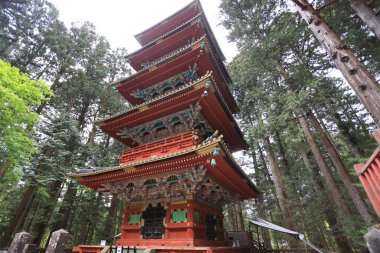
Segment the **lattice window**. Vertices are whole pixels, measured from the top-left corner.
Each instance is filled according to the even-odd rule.
[[[216,220],[214,216],[215,215],[209,214],[211,213],[206,213],[205,217],[206,227],[206,239],[209,240],[215,240],[216,236],[216,228],[215,230],[216,224]]]
[[[195,223],[200,224],[201,222],[201,213],[198,211],[194,211],[194,219]]]
[[[129,222],[127,222],[131,225],[138,225],[140,222],[140,215],[141,217],[140,213],[133,213],[130,215]]]
[[[175,209],[172,211],[171,220],[173,222],[185,222],[187,217],[187,211],[183,209]]]
[[[140,228],[140,233],[143,237],[143,239],[162,239],[163,234],[165,233],[165,229],[163,221],[164,221],[164,217],[166,216],[166,211],[163,206],[161,206],[159,202],[156,207],[152,207],[151,203],[143,213],[142,217],[144,220],[144,224],[145,225]]]

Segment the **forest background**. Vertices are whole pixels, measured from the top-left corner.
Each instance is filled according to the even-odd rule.
[[[303,233],[312,242],[322,248],[345,252],[360,252],[365,250],[363,235],[369,226],[379,222],[353,170],[353,164],[366,161],[376,146],[370,132],[378,127],[380,116],[377,112],[378,100],[380,58],[379,1],[341,0],[330,1],[316,0],[309,5],[305,1],[249,0],[224,0],[221,4],[222,23],[230,32],[229,39],[236,43],[240,53],[227,65],[234,83],[230,87],[241,109],[236,116],[250,146],[238,159],[262,192],[260,198],[242,203],[232,203],[225,207],[225,226],[227,230],[248,229],[248,220],[257,216],[272,222]],[[17,231],[29,231],[41,247],[45,247],[52,232],[63,227],[74,236],[73,244],[98,244],[102,238],[111,242],[120,229],[124,204],[122,200],[92,191],[69,179],[66,174],[77,168],[115,165],[123,149],[122,145],[105,135],[92,124],[93,120],[119,113],[129,107],[113,88],[112,82],[132,72],[125,58],[127,52],[126,48],[111,49],[107,39],[97,33],[94,25],[88,22],[71,24],[68,28],[60,19],[58,11],[50,2],[42,0],[2,0],[0,4],[0,96],[0,227],[1,246],[6,246]],[[285,236],[261,230],[267,248],[275,248],[296,243]],[[332,38],[339,39],[333,52],[325,42]],[[373,91],[373,99],[363,96],[369,90]]]

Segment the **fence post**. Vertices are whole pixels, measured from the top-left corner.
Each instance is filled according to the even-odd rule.
[[[13,239],[9,249],[8,252],[11,253],[22,253],[22,252],[24,248],[27,244],[31,244],[33,240],[32,236],[29,233],[25,232],[20,232],[16,234]]]
[[[45,253],[64,253],[64,248],[65,244],[68,244],[72,242],[72,237],[68,232],[63,229],[61,229],[52,233],[48,246]]]

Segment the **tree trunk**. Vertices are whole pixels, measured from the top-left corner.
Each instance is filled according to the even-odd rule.
[[[10,39],[6,42],[4,47],[2,48],[0,48],[0,54],[3,58],[4,56],[6,51],[8,51],[8,50],[12,45],[18,41],[20,34],[21,33],[16,33],[18,34],[14,37],[16,38]]]
[[[10,163],[6,161],[3,161],[2,164],[2,166],[0,166],[0,182],[2,181],[7,172],[9,168]]]
[[[59,71],[58,70],[57,75],[52,84],[50,87],[51,91],[55,94],[56,94],[56,91],[59,86],[61,77],[62,77],[66,70],[66,68],[65,67],[61,67]],[[44,109],[48,102],[48,100],[44,100],[38,107],[37,106],[36,113],[40,115],[41,114],[43,109]]]
[[[349,241],[342,232],[342,226],[339,225],[336,216],[336,211],[332,207],[331,199],[330,195],[326,195],[326,208],[322,209],[332,231],[332,234],[336,243],[342,252],[348,252],[348,253],[352,252]],[[316,167],[312,166],[310,160],[303,147],[303,145],[300,145],[300,150],[305,167],[312,173],[314,182],[315,190],[321,192],[327,192],[321,178],[318,170]],[[327,242],[322,238],[323,246],[327,250]]]
[[[228,223],[231,231],[237,231],[237,226],[234,212],[233,203],[229,203],[231,204],[228,204],[227,208],[228,216]]]
[[[259,174],[262,174],[263,170],[267,170],[266,165],[267,164],[263,164],[262,168],[259,169],[255,151],[253,147],[251,148],[252,152],[252,155],[253,165],[255,169],[255,179],[257,187],[260,189],[262,176]],[[257,199],[257,203],[258,213],[261,219],[268,220],[267,213],[266,215],[265,208],[266,208],[265,203],[264,203],[262,194],[260,194]],[[270,234],[268,229],[264,228],[260,228],[263,240],[264,247],[267,249],[272,249],[271,240]]]
[[[316,142],[308,125],[305,116],[302,116],[298,118],[307,140],[311,148],[313,154],[320,170],[326,183],[328,189],[340,213],[342,217],[349,217],[351,214],[340,193],[337,185],[324,158],[320,149]]]
[[[103,197],[103,193],[99,192],[98,192],[95,203],[91,203],[90,207],[91,209],[90,214],[91,212],[92,217],[91,219],[92,221],[96,221],[99,220],[99,207],[101,203]],[[89,244],[93,243],[93,239],[95,232],[96,226],[96,222],[94,222],[89,224],[89,227],[86,240],[86,243]]]
[[[319,247],[319,248],[328,249],[329,247],[326,230],[324,225],[325,221],[326,220],[320,220],[318,223],[314,236],[313,234],[311,238],[315,238],[316,240],[316,242],[320,242]],[[332,236],[329,236],[332,240],[333,239]]]
[[[91,132],[90,131],[88,139],[87,144],[93,143],[96,136],[96,128],[95,124],[93,124]]]
[[[84,100],[86,101],[82,101],[82,106],[83,106],[78,117],[78,129],[83,129],[85,124],[87,113],[89,109],[91,102],[91,100],[87,99]],[[95,127],[94,125],[93,127]]]
[[[369,132],[368,126],[364,120],[358,113],[358,109],[354,108],[349,102],[346,106],[350,109],[348,110],[343,110],[343,112],[347,118],[352,120],[355,119],[356,121],[360,128],[362,132],[368,134]],[[372,136],[368,135],[369,138]],[[353,114],[353,118],[352,116]]]
[[[273,187],[269,188],[271,189],[271,193],[269,193],[275,200],[276,206],[278,210],[282,210],[280,208],[279,202],[276,195],[275,188],[273,182],[269,173],[269,169],[266,162],[262,149],[260,145],[257,145],[257,146],[259,153],[260,161],[262,165],[264,168],[262,171],[266,180],[266,182],[270,182]]]
[[[74,204],[72,208],[71,208],[72,213],[69,218],[68,221],[68,225],[67,227],[69,228],[73,226],[73,222],[75,221],[76,216],[76,212],[77,212],[80,201],[82,198],[83,192],[84,190],[82,189],[78,191],[80,192],[79,193],[77,198],[76,198],[77,200]]]
[[[84,220],[80,220],[80,223],[75,225],[77,227],[74,243],[74,245],[85,244],[88,236],[89,222],[88,222]]]
[[[28,65],[36,58],[39,56],[37,55],[41,49],[42,49],[45,44],[45,41],[44,41],[37,46],[36,44],[31,51],[29,56],[25,63],[21,64],[20,69],[21,70],[26,73],[28,72],[27,69]]]
[[[62,183],[62,182],[57,180],[52,183],[52,184],[50,188],[50,196],[47,201],[48,202],[44,205],[40,207],[42,213],[42,217],[45,217],[45,219],[40,221],[35,224],[34,223],[33,230],[35,235],[33,243],[39,246],[43,238],[45,231],[50,219],[52,213],[59,196],[60,190]]]
[[[279,236],[278,238],[279,234],[278,233],[274,233],[272,234],[273,236],[275,247],[273,247],[278,249],[280,248],[279,241]],[[269,221],[271,222],[275,222],[275,220],[273,216],[273,213],[270,209],[269,211],[269,217],[270,217]],[[283,243],[282,241],[281,244]]]
[[[107,216],[105,224],[102,235],[102,238],[104,238],[109,242],[113,241],[114,237],[116,221],[118,209],[120,201],[115,194],[113,197],[112,195],[111,203]]]
[[[241,204],[240,202],[236,202],[235,205],[236,216],[237,230],[240,231],[245,231],[243,216],[242,211]]]
[[[293,195],[295,204],[297,207],[299,213],[299,217],[301,222],[303,226],[303,230],[309,230],[305,225],[305,215],[304,208],[302,204],[302,198],[300,194],[300,192],[295,182],[295,181],[291,172],[291,167],[284,145],[280,136],[280,134],[276,129],[275,134],[275,135],[279,149],[279,152],[281,156],[285,166],[284,170],[287,177],[292,178],[290,181],[291,195]]]
[[[20,223],[20,230],[28,232],[31,232],[31,230],[33,223],[35,220],[34,218],[37,212],[39,204],[41,200],[42,196],[36,193],[35,192],[31,202],[30,207],[28,207],[28,209],[25,213],[25,218],[22,225]]]
[[[264,139],[265,150],[266,149],[270,166],[272,177],[275,187],[276,193],[283,219],[287,227],[292,230],[297,230],[296,222],[294,217],[290,210],[294,209],[290,205],[287,195],[285,191],[285,187],[278,163],[274,153],[270,142],[269,137]]]
[[[295,218],[291,210],[293,209],[289,202],[287,195],[285,191],[285,187],[278,163],[274,153],[272,149],[269,137],[264,139],[265,150],[266,149],[270,166],[272,177],[275,187],[277,197],[280,207],[280,209],[284,223],[285,223],[287,228],[291,230],[297,231],[297,227]],[[288,240],[289,244],[292,248],[297,248],[297,243],[292,240]]]
[[[68,222],[70,218],[72,211],[75,198],[77,191],[77,185],[70,181],[69,185],[68,186],[60,208],[57,215],[57,219],[55,221],[52,226],[51,233],[57,230],[62,229],[67,229],[68,227]]]
[[[380,86],[375,79],[367,70],[364,66],[346,45],[344,45],[338,36],[312,6],[307,0],[291,0],[296,4],[296,8],[304,20],[308,23],[309,27],[328,53],[338,69],[339,69],[358,97],[372,115],[376,123],[380,126]]]
[[[45,74],[47,70],[51,68],[54,64],[57,64],[54,57],[52,56],[49,61],[44,68],[44,69],[34,76],[33,77],[34,80],[39,80],[42,76],[43,75]]]
[[[308,222],[314,224],[310,230],[311,238],[313,239],[313,243],[318,245],[319,243],[322,248],[328,249],[327,244],[327,243],[323,234],[324,231],[320,231],[321,229],[321,225],[323,225],[323,220],[316,220],[314,219]],[[306,169],[307,170],[312,174],[310,175],[317,174],[317,177],[319,177],[320,176],[318,171],[314,172],[309,159],[305,151],[305,148],[302,142],[299,146],[299,150],[301,154],[302,159]],[[312,177],[312,182],[310,182],[313,186],[313,191],[316,192],[321,192],[319,191],[325,192],[325,190],[322,183],[322,186],[318,185],[318,178],[314,177],[313,175]]]
[[[29,186],[24,193],[21,201],[15,213],[15,214],[11,220],[8,227],[3,236],[1,242],[1,246],[5,247],[9,245],[10,245],[13,236],[18,230],[19,225],[25,218],[27,212],[25,212],[28,207],[31,203],[35,189],[34,187],[30,186]]]
[[[332,205],[328,205],[325,210],[324,213],[325,215],[330,228],[331,228],[334,239],[339,248],[341,253],[352,253],[353,251],[350,245],[352,245],[351,244],[345,235],[342,233],[341,229],[342,225],[338,223],[338,219],[337,219],[335,210],[330,206]]]
[[[368,27],[375,35],[380,41],[380,17],[376,15],[376,13],[368,6],[361,0],[350,0],[350,5],[352,8]]]
[[[348,174],[348,171],[340,155],[337,151],[334,145],[331,140],[326,133],[322,128],[315,116],[311,111],[309,111],[306,113],[314,127],[318,133],[328,152],[332,161],[342,180],[344,185],[348,192],[358,211],[363,219],[366,223],[370,223],[374,221],[374,219],[370,214],[367,207],[362,200],[356,188],[352,185],[351,180]],[[330,181],[334,179],[333,178],[323,157],[320,153],[319,148],[316,143],[312,144],[311,143],[316,141],[314,141],[312,137],[311,131],[304,116],[301,116],[299,120],[314,154],[316,158],[317,162],[323,173],[325,177],[329,182],[326,181],[330,190],[334,190],[335,181]],[[288,86],[289,91],[294,93],[296,92],[296,88],[290,80],[289,76],[285,69],[278,63],[276,63],[276,67],[283,77],[287,86]],[[332,193],[335,201],[339,201],[338,204],[341,203],[344,205],[342,200],[338,189],[335,190],[338,191],[338,196],[336,192]],[[344,210],[346,206],[342,206],[344,212],[344,213],[350,209]],[[331,176],[331,178],[329,179],[326,178]],[[339,197],[341,199],[335,199]]]
[[[345,140],[347,145],[354,156],[358,159],[364,158],[365,157],[364,152],[359,146],[353,135],[351,134],[349,129],[347,125],[342,121],[341,117],[338,112],[335,111],[330,103],[331,102],[326,102],[325,104],[331,115],[333,120],[337,126],[340,132]]]
[[[72,181],[70,181],[66,192],[60,208],[58,212],[57,220],[53,223],[51,231],[49,238],[53,232],[59,229],[67,229],[69,223],[70,217],[73,212],[74,204],[75,197],[77,193],[77,185]],[[96,128],[97,127],[93,126],[88,138],[87,143],[88,144],[89,144],[93,143],[96,135]],[[78,129],[81,130],[83,129]]]
[[[328,135],[324,132],[315,116],[312,112],[310,112],[307,114],[312,124],[317,131],[319,136],[321,140],[324,144],[337,171],[354,204],[357,210],[364,221],[368,224],[372,223],[375,220],[369,212],[368,208],[363,201],[356,187],[352,183],[347,169],[342,159],[335,146],[332,142]]]

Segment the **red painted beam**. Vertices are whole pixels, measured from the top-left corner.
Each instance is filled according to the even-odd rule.
[[[174,29],[200,13],[202,11],[196,3],[192,2],[192,3],[172,15],[164,20],[140,33],[135,36],[139,43],[143,46],[147,44],[157,38]]]

